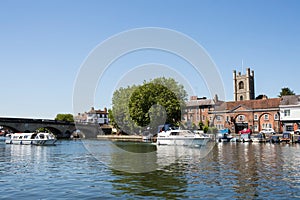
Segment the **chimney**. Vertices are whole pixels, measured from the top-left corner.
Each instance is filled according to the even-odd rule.
[[[218,99],[218,95],[216,93],[214,97],[214,101],[216,104],[219,100]]]

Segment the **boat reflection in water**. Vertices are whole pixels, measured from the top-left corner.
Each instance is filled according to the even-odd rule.
[[[113,142],[94,140],[83,140],[86,148],[93,156],[107,166],[116,170],[123,171],[131,173],[144,173],[158,170],[162,170],[166,167],[177,162],[198,162],[206,156],[213,148],[215,144],[215,140],[212,139],[207,141],[206,145],[202,145],[197,147],[191,146],[163,145],[154,145],[154,143],[132,142]]]
[[[205,145],[197,146],[192,145],[188,146],[174,145],[157,145],[157,149],[156,154],[157,158],[157,162],[160,167],[163,167],[177,162],[190,163],[196,163],[201,162],[201,159],[204,159],[211,151],[215,145],[215,140],[210,139],[206,141]]]

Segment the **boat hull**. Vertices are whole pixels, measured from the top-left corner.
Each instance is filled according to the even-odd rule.
[[[9,139],[4,141],[6,142],[4,143],[9,144],[24,145],[54,145],[56,141],[56,139],[44,140],[11,140]]]
[[[211,138],[180,138],[176,137],[178,138],[157,138],[157,144],[160,145],[167,145],[190,146],[205,146],[210,139]]]

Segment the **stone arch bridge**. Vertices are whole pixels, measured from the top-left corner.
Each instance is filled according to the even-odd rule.
[[[35,131],[40,128],[46,128],[56,135],[57,138],[69,138],[72,133],[76,130],[75,124],[71,122],[59,121],[55,120],[41,119],[37,119],[17,118],[0,118],[0,126],[1,126],[5,129],[9,129],[14,132],[31,132]]]

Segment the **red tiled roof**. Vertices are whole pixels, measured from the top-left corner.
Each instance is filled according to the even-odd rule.
[[[275,108],[279,108],[281,98],[270,98],[272,99],[267,99],[251,100],[237,101],[229,102],[225,102],[221,107],[226,110],[231,110],[240,106],[246,107],[252,109],[264,109]],[[220,110],[219,108],[218,110]]]

